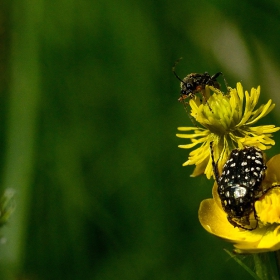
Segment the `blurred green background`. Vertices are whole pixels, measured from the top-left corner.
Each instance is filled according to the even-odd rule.
[[[212,183],[203,177],[189,178],[194,167],[181,167],[190,151],[177,149],[178,145],[188,142],[175,137],[177,126],[193,126],[183,107],[177,101],[179,94],[179,82],[171,72],[172,65],[180,56],[184,58],[177,66],[176,71],[181,78],[192,72],[223,72],[232,87],[240,80],[246,89],[262,85],[262,101],[272,98],[280,106],[280,51],[280,1],[193,1],[150,1],[122,0],[118,1],[60,0],[0,1],[0,181],[2,189],[13,188],[16,192],[16,209],[7,226],[3,228],[0,250],[0,279],[105,279],[241,279],[250,279],[248,274],[222,250],[233,246],[207,233],[198,222],[197,213],[200,201],[211,196]],[[277,109],[264,122],[280,125]],[[270,155],[280,152],[280,145],[268,151]]]

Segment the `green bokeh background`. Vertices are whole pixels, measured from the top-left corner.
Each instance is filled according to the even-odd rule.
[[[16,0],[0,2],[0,178],[2,189],[13,188],[16,192],[16,210],[2,233],[6,242],[0,246],[0,279],[90,279],[99,280],[130,279],[250,279],[248,274],[222,250],[233,246],[208,234],[199,224],[197,213],[200,201],[211,196],[212,183],[203,177],[189,178],[194,167],[182,167],[182,163],[187,160],[188,151],[177,149],[178,145],[188,142],[175,137],[177,126],[193,126],[183,107],[177,101],[179,94],[179,82],[170,71],[174,61],[180,57],[185,57],[177,66],[177,73],[182,77],[191,72],[223,72],[231,86],[241,80],[246,89],[262,85],[262,101],[272,98],[279,108],[280,68],[280,1],[268,1],[169,1],[107,0],[103,1],[77,0]],[[280,125],[278,109],[264,122]],[[268,154],[272,155],[280,152],[277,144]]]

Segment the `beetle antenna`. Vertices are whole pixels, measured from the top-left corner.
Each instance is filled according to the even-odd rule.
[[[213,171],[215,178],[216,181],[218,182],[219,177],[218,166],[216,162],[215,163],[214,154],[213,146],[213,142],[214,141],[210,142],[210,150],[212,161],[212,165]]]
[[[176,66],[180,61],[180,60],[184,59],[181,57],[180,58],[176,60],[172,68],[172,71],[177,79],[183,83],[185,84],[185,82],[179,77],[175,71]]]

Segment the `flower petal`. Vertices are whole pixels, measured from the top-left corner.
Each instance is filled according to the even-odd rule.
[[[272,139],[272,134],[280,129],[280,128],[273,125],[263,125],[252,127],[259,119],[265,116],[274,108],[275,104],[270,100],[265,104],[256,109],[255,108],[259,100],[260,92],[260,86],[251,89],[250,93],[243,90],[241,83],[237,83],[236,89],[230,89],[229,94],[223,94],[220,90],[207,85],[203,91],[203,101],[196,94],[189,102],[191,109],[191,114],[202,127],[179,127],[178,130],[186,133],[176,134],[179,138],[190,139],[192,143],[178,146],[181,148],[190,149],[196,147],[195,151],[191,152],[187,161],[182,165],[200,165],[198,169],[192,174],[205,173],[208,179],[212,175],[209,144],[214,141],[213,147],[215,158],[218,163],[220,170],[223,165],[226,158],[234,148],[244,148],[244,146],[254,146],[264,150],[270,149],[276,142]],[[206,168],[202,173],[200,169],[203,166]],[[207,102],[205,96],[206,92],[208,97]],[[210,89],[213,93],[210,97]],[[205,164],[201,165],[202,161]]]
[[[253,243],[258,243],[263,236],[265,230],[261,229],[255,230],[253,232],[233,227],[228,221],[226,213],[215,203],[214,199],[206,199],[201,202],[199,210],[199,220],[201,224],[208,232],[226,240],[233,243],[239,244],[248,243],[248,242]]]

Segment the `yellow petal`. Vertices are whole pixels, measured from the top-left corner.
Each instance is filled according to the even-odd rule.
[[[238,228],[233,227],[227,220],[227,214],[215,203],[214,199],[206,199],[201,202],[199,210],[199,220],[201,224],[208,232],[226,240],[230,242],[238,244],[238,243],[242,244],[245,242],[258,243],[266,230],[260,229],[252,231],[245,230]]]

